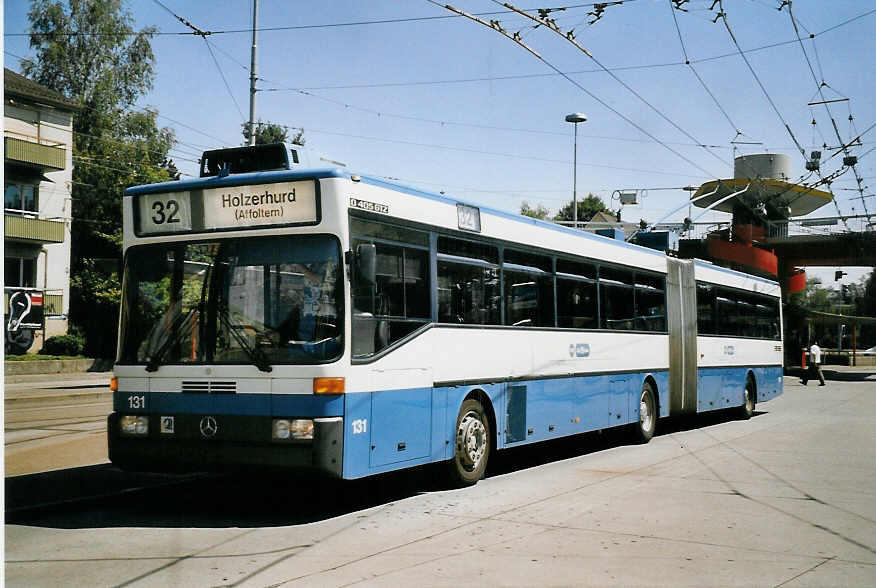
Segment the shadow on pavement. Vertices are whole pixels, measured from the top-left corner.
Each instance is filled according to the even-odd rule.
[[[859,367],[855,367],[841,366],[840,369],[835,369],[830,366],[822,366],[822,373],[826,381],[860,382],[869,380],[876,382],[876,367],[865,366]],[[803,375],[804,370],[798,366],[785,367],[785,375],[789,377],[799,378]],[[818,378],[813,378],[809,376],[810,381]]]
[[[836,371],[829,368],[821,368],[826,381],[860,382],[869,380],[876,382],[876,371]]]
[[[74,529],[120,527],[203,528],[290,526],[315,522],[404,499],[421,493],[445,490],[444,464],[436,464],[350,481],[331,480],[311,475],[289,472],[172,475],[123,472],[109,464],[5,478],[6,523],[41,527]],[[632,443],[628,430],[622,428],[591,433],[510,449],[493,455],[486,477],[503,475]],[[683,419],[661,420],[657,434],[662,435],[722,423],[734,419],[731,413],[720,411]]]

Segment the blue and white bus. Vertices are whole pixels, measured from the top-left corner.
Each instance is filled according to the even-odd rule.
[[[203,178],[129,188],[124,197],[124,279],[113,411],[108,420],[110,460],[127,470],[198,471],[249,466],[314,469],[346,480],[434,462],[445,462],[453,482],[464,486],[480,480],[493,451],[624,425],[643,443],[652,438],[658,418],[732,408],[748,418],[756,405],[782,393],[781,289],[775,282],[596,235],[339,170],[253,170],[255,154],[239,149],[205,155]]]

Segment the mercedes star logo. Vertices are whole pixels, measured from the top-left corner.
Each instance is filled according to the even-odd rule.
[[[215,418],[211,416],[204,416],[200,421],[199,427],[202,437],[207,438],[211,438],[215,436],[218,431],[218,424]]]

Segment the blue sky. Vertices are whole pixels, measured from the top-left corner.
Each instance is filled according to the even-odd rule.
[[[608,6],[594,24],[593,5],[571,4],[550,15],[564,32],[573,29],[577,42],[592,54],[595,61],[556,34],[488,0],[453,0],[455,7],[496,21],[545,58],[543,62],[501,34],[425,0],[302,2],[260,0],[257,118],[305,130],[307,162],[328,167],[319,157],[343,163],[356,172],[382,176],[502,209],[517,211],[524,200],[556,210],[571,198],[572,127],[563,118],[570,112],[585,112],[590,120],[578,127],[578,193],[594,192],[615,208],[611,193],[620,189],[648,189],[640,207],[624,209],[624,220],[656,219],[688,197],[681,187],[732,176],[733,139],[760,145],[736,144],[736,153],[778,152],[792,155],[792,177],[804,175],[804,162],[784,125],[785,121],[805,150],[840,144],[824,106],[806,106],[819,98],[816,79],[827,99],[850,99],[829,105],[842,141],[847,141],[876,123],[876,79],[872,74],[876,43],[876,6],[865,0],[796,0],[792,7],[815,77],[814,81],[786,9],[779,0],[724,0],[727,21],[755,73],[745,64],[710,0],[691,0],[674,12],[670,0],[631,0]],[[155,88],[139,105],[158,108],[161,124],[174,128],[180,143],[172,154],[183,173],[196,174],[198,155],[202,149],[241,144],[240,125],[248,117],[251,1],[161,0],[164,5],[202,30],[215,32],[206,39],[182,34],[188,29],[155,0],[139,0],[126,4],[138,26],[154,25],[163,33],[151,41],[156,57]],[[31,57],[26,38],[28,2],[5,2],[5,66],[19,71],[18,56]],[[812,216],[864,213],[851,171],[834,181],[835,202]],[[858,169],[868,187],[874,178],[876,127],[851,151],[861,157]],[[865,199],[870,212],[876,211],[876,196]],[[563,71],[586,92],[551,69]],[[516,4],[533,12],[537,3]],[[610,69],[628,88],[600,68]]]

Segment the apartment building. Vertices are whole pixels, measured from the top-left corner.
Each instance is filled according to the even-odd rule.
[[[67,333],[70,290],[72,156],[73,146],[73,118],[78,106],[58,93],[4,68],[4,323],[7,352],[36,352],[41,348],[44,338]]]

